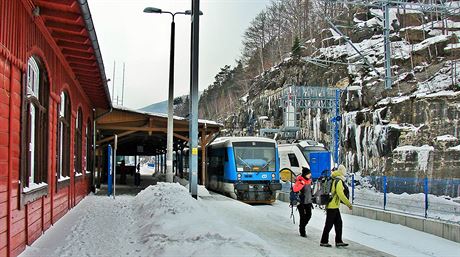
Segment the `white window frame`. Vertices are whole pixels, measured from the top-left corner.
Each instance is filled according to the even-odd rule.
[[[35,183],[35,145],[35,135],[36,131],[35,124],[36,124],[35,105],[30,102],[28,104],[28,114],[30,121],[28,124],[30,128],[27,128],[30,137],[27,143],[28,144],[29,156],[27,157],[29,165],[28,175],[28,182],[29,186]],[[40,88],[39,79],[39,68],[37,63],[33,57],[28,59],[27,82],[27,97],[39,99],[39,92]]]

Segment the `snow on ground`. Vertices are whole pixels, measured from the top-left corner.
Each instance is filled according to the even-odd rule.
[[[413,194],[402,193],[404,194],[387,193],[386,210],[401,212],[413,215],[421,216],[425,216],[425,196],[423,193]],[[454,201],[449,197],[442,197],[428,194],[428,204],[427,217],[434,219],[447,221],[460,224],[460,204]],[[355,196],[354,203],[359,205],[382,209],[384,204],[384,194],[368,188],[355,188]]]
[[[299,213],[295,212],[296,224],[290,219],[290,209],[287,203],[277,201],[272,205],[248,205],[214,193],[201,197],[196,201],[191,197],[186,189],[178,184],[159,183],[147,188],[136,196],[119,196],[114,199],[104,196],[89,195],[51,228],[31,246],[27,248],[20,257],[33,256],[303,256],[308,255],[317,256],[455,256],[460,250],[460,244],[398,225],[342,214],[344,225],[344,240],[351,245],[347,248],[323,248],[318,245],[325,219],[324,210],[314,209],[312,219],[307,228],[308,238],[299,237],[297,230]],[[334,231],[330,235],[331,243],[334,236]]]
[[[155,168],[153,167],[151,167],[145,164],[140,167],[140,174],[143,175],[153,175],[155,172]]]

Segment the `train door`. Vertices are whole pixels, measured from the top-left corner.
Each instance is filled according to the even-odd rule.
[[[310,168],[312,175],[312,179],[316,179],[320,177],[323,171],[327,170],[327,174],[331,169],[331,156],[330,152],[311,152],[310,154],[309,152]]]

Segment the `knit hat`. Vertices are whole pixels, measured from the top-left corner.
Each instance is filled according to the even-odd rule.
[[[339,165],[339,166],[336,172],[337,172],[339,176],[345,177],[347,173],[347,171],[344,165],[340,164],[342,165]]]
[[[302,176],[304,177],[311,173],[310,169],[306,167],[302,167]]]

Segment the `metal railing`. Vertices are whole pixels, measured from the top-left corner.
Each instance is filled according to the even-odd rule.
[[[353,173],[349,179],[351,186],[351,200],[353,204],[413,215],[436,219],[460,224],[460,179],[445,179],[417,178],[394,177],[388,176],[370,176],[362,177]]]

